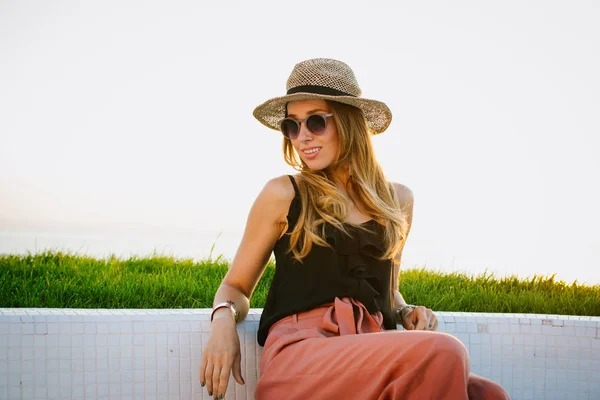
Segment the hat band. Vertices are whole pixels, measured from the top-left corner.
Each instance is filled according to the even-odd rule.
[[[315,85],[304,85],[302,86],[298,86],[290,89],[287,91],[287,95],[301,92],[335,96],[346,96],[357,97],[357,96],[341,91],[327,87]]]

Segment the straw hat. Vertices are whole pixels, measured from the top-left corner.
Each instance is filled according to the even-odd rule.
[[[287,95],[273,98],[256,107],[253,114],[256,119],[269,128],[279,130],[281,120],[285,117],[286,105],[289,101],[311,99],[324,99],[352,105],[361,109],[372,134],[382,133],[390,124],[392,117],[390,109],[383,102],[359,97],[362,93],[354,74],[348,65],[338,60],[321,58],[305,60],[296,64],[287,82]]]

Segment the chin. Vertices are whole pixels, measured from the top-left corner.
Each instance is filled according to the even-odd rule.
[[[307,165],[310,170],[322,170],[326,168],[331,164],[330,162],[326,162],[314,160],[304,160],[305,164]]]

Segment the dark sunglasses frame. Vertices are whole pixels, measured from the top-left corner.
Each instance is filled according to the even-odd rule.
[[[296,119],[288,117],[283,119],[280,123],[280,129],[284,136],[290,140],[295,139],[299,136],[300,131],[302,122],[304,123],[309,131],[313,134],[318,136],[322,135],[326,132],[327,124],[327,119],[333,115],[333,113],[316,113],[310,115],[303,119]],[[306,122],[313,117],[322,118],[324,124],[324,128],[322,132],[314,132],[309,128],[309,124]],[[284,128],[284,123],[288,122],[294,122],[296,125],[296,133],[292,134],[286,134]]]

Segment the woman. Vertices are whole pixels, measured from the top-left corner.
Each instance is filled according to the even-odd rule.
[[[281,131],[284,136],[284,155],[286,162],[301,173],[293,176],[281,176],[268,181],[251,208],[242,241],[228,272],[215,295],[210,338],[203,351],[199,380],[216,399],[224,396],[230,374],[242,385],[240,347],[236,326],[248,312],[250,298],[272,252],[276,259],[276,271],[259,324],[258,343],[264,348],[260,363],[260,377],[255,392],[255,399],[338,399],[460,399],[475,398],[504,399],[509,398],[500,386],[484,378],[469,374],[467,348],[450,334],[436,332],[438,321],[430,308],[407,305],[397,287],[401,253],[410,229],[414,196],[406,186],[388,182],[374,156],[370,135],[384,132],[391,120],[391,112],[384,103],[363,98],[354,74],[348,65],[332,59],[312,59],[297,64],[287,82],[287,95],[267,101],[255,109],[254,116],[267,127]],[[395,331],[399,322],[407,331]]]

